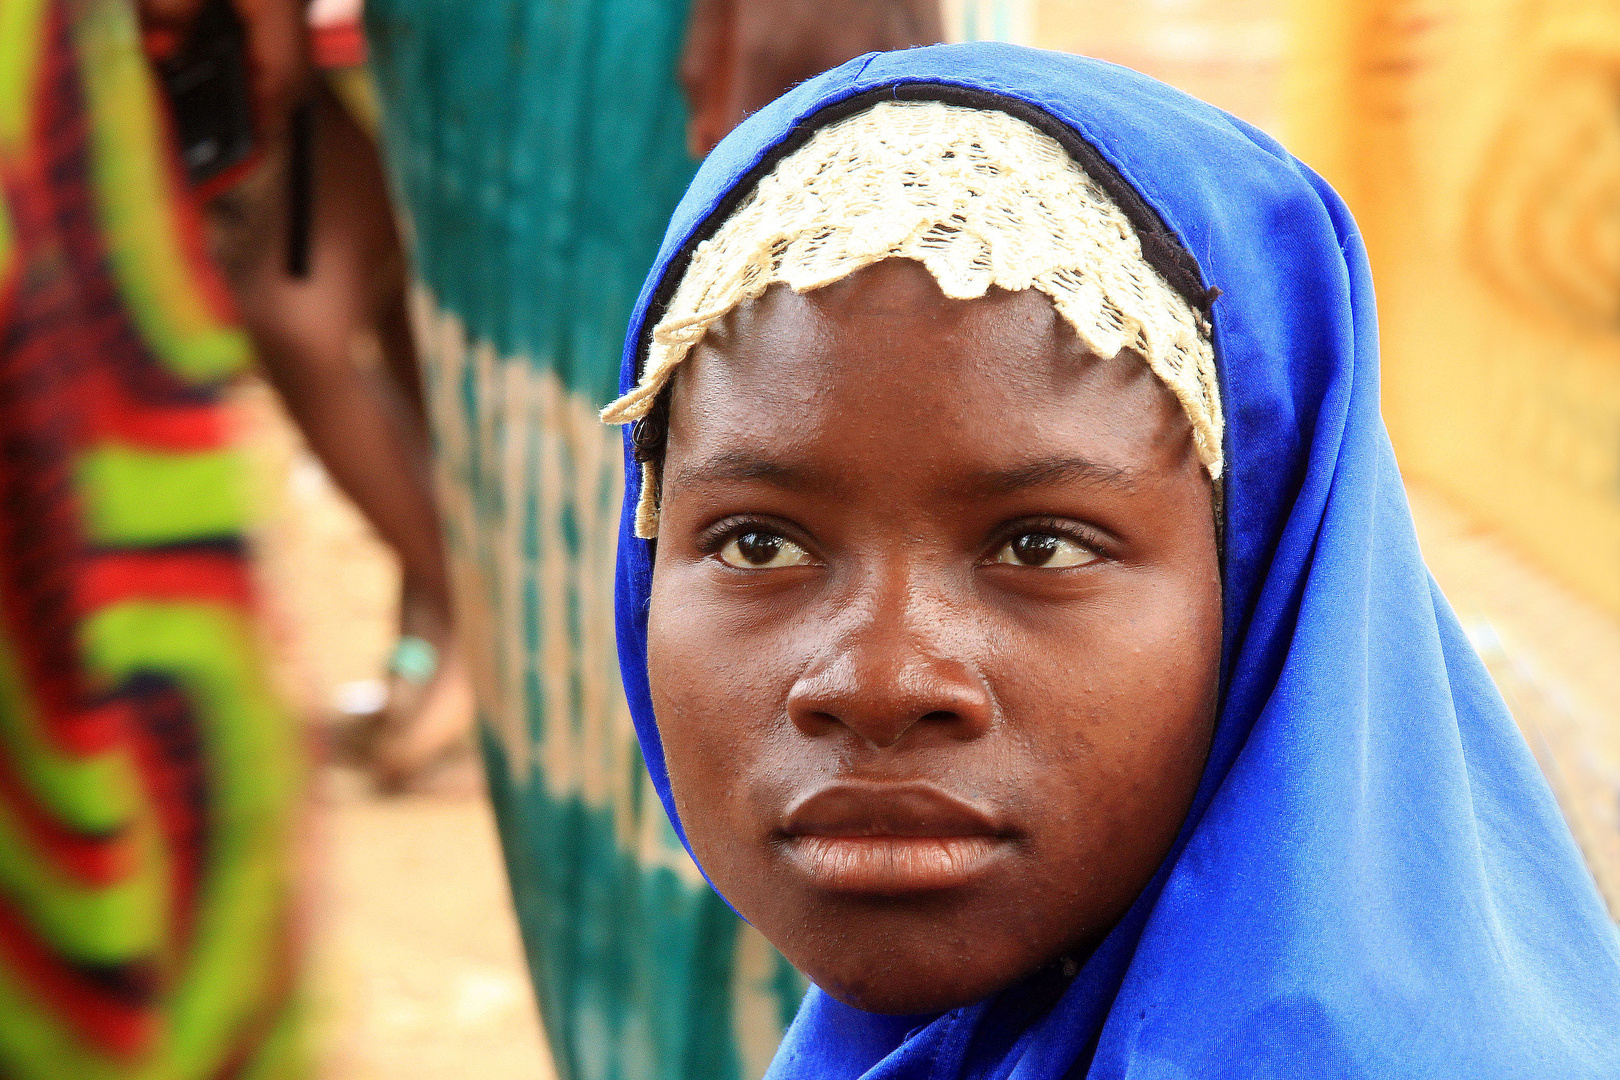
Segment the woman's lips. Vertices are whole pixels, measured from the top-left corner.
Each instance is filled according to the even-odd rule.
[[[964,885],[983,873],[1007,844],[1006,830],[994,816],[966,801],[925,783],[840,782],[816,789],[795,802],[784,817],[780,832],[788,859],[821,887],[838,891],[889,894],[943,890]]]

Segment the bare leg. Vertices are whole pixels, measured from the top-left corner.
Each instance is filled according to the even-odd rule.
[[[402,569],[402,629],[428,643],[437,654],[431,677],[418,687],[396,678],[394,700],[374,751],[379,777],[389,786],[401,786],[465,738],[472,719],[469,685],[453,632],[452,606],[438,513],[432,495],[431,462],[415,356],[405,319],[405,266],[375,145],[323,83],[316,98],[314,205],[308,276],[298,279],[287,274],[284,153],[220,202],[215,217],[225,222],[223,259],[246,326],[255,339],[266,372],[316,456],[399,557]]]

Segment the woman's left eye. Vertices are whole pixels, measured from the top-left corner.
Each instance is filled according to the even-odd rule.
[[[1080,566],[1097,560],[1100,555],[1073,539],[1054,533],[1036,531],[1018,535],[999,549],[993,562],[1027,567],[1060,568]]]
[[[813,561],[808,552],[800,546],[778,534],[759,530],[752,530],[733,537],[716,554],[720,561],[730,566],[745,569],[773,569],[807,564]]]

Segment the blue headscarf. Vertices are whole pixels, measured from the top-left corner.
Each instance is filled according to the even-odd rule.
[[[1491,680],[1425,568],[1379,407],[1377,329],[1367,259],[1352,218],[1330,187],[1257,129],[1137,73],[1088,59],[980,43],[864,56],[799,87],[741,124],[708,158],[676,211],[629,330],[620,390],[634,386],[647,332],[694,239],[711,233],[760,173],[827,110],[862,94],[922,84],[978,91],[1042,110],[1097,150],[1196,259],[1206,285],[1225,290],[1212,312],[1226,423],[1223,692],[1211,756],[1185,825],[1153,881],[1048,1008],[1024,988],[935,1017],[893,1018],[861,1013],[812,989],[772,1066],[770,1077],[905,1080],[976,1078],[1456,1077],[1614,1080],[1620,1076],[1620,942],[1550,792]],[[617,607],[622,674],[648,766],[679,831],[646,679],[650,546],[632,534],[640,471],[630,466],[619,552]]]

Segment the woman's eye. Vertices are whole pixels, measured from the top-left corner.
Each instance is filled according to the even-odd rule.
[[[1084,565],[1099,558],[1098,554],[1073,539],[1046,532],[1029,532],[1016,537],[1001,548],[994,562],[1029,567],[1061,568]]]
[[[812,560],[810,555],[800,546],[775,533],[750,530],[736,536],[725,544],[717,554],[721,562],[734,567],[748,569],[770,569],[809,564]]]

